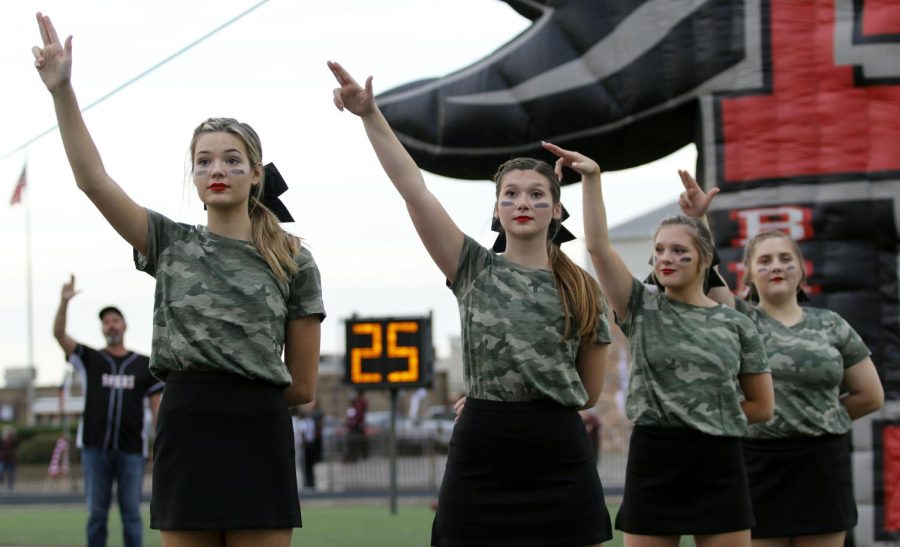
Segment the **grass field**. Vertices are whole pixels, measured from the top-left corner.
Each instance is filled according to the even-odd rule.
[[[304,528],[295,531],[292,546],[316,547],[421,547],[429,544],[433,510],[426,504],[400,505],[396,515],[390,515],[387,505],[340,505],[306,504],[302,509]],[[86,508],[78,506],[4,506],[0,511],[0,545],[43,546],[75,546],[85,544]],[[117,511],[113,509],[110,514],[109,533],[109,546],[122,545],[121,528]],[[145,546],[161,546],[159,532],[146,528],[144,538]],[[619,533],[604,546],[617,547],[623,545]],[[682,546],[693,546],[693,541],[682,539]],[[149,514],[145,507],[144,516],[145,527],[149,521]]]

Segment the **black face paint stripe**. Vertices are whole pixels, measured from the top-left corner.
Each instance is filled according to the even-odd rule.
[[[534,208],[550,208],[550,204],[549,204],[545,202],[540,202],[533,205]]]
[[[231,174],[236,175],[243,175],[247,172],[245,170],[239,169],[234,169],[230,171]]]
[[[693,261],[693,258],[688,256],[684,257],[681,257],[679,260],[680,262],[685,263],[689,263]]]
[[[195,175],[198,176],[204,176],[208,175],[208,171],[206,170],[198,170],[200,171],[195,171]]]
[[[511,201],[500,201],[500,206],[505,207],[510,207],[514,205],[515,204]]]

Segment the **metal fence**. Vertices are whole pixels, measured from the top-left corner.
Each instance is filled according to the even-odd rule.
[[[349,439],[343,436],[334,436],[325,440],[322,461],[315,466],[316,490],[324,492],[346,492],[388,489],[390,468],[388,437],[386,431],[359,439]],[[418,490],[431,489],[437,491],[443,476],[446,460],[447,446],[445,440],[428,437],[417,437],[402,429],[397,431],[397,468],[398,488]],[[624,484],[628,442],[632,427],[628,425],[603,428],[601,438],[601,449],[597,468],[606,491],[620,492]]]
[[[386,491],[389,487],[390,469],[388,438],[386,431],[365,436],[364,445],[354,444],[356,440],[340,435],[325,437],[322,460],[315,465],[316,492],[323,495],[362,492]],[[397,435],[397,480],[400,493],[409,492],[437,491],[442,480],[447,456],[446,437],[425,436],[400,429]],[[24,496],[83,496],[84,487],[80,466],[74,463],[66,476],[48,477],[48,465],[21,465],[17,467],[15,487],[11,490],[0,484],[0,500]],[[631,431],[631,425],[618,426],[604,426],[601,437],[601,453],[598,470],[606,492],[613,494],[620,493],[624,483],[628,441]],[[297,484],[303,489],[302,452],[298,455]],[[149,494],[151,486],[149,464],[144,482],[144,492]]]

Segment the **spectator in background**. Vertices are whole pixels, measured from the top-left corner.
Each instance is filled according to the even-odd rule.
[[[114,306],[108,306],[99,311],[99,317],[106,346],[98,350],[77,342],[67,332],[67,313],[69,302],[78,292],[73,275],[61,288],[60,302],[54,321],[53,334],[85,385],[85,407],[78,442],[82,452],[82,464],[89,515],[87,526],[87,546],[106,546],[108,514],[112,499],[112,485],[116,483],[125,546],[141,546],[143,528],[140,511],[145,464],[148,451],[144,414],[145,400],[150,405],[155,426],[163,384],[150,373],[148,357],[127,349],[123,343],[127,326],[122,312]]]
[[[304,439],[304,430],[303,417],[301,411],[301,406],[295,406],[290,409],[291,421],[294,442],[295,464],[295,473],[297,478],[298,492],[301,479],[301,471],[304,467],[304,463],[305,457],[303,449]]]
[[[421,402],[427,395],[427,389],[420,387],[410,395],[409,407],[408,410],[408,417],[411,423],[418,424],[420,419],[419,412],[420,412]]]
[[[7,424],[3,429],[0,435],[0,485],[1,487],[5,479],[8,491],[12,491],[14,487],[17,458],[17,452],[19,441],[13,426]]]
[[[361,457],[365,458],[368,454],[367,440],[365,434],[365,422],[368,405],[363,390],[357,388],[355,397],[351,402],[347,410],[346,424],[347,434],[347,450],[346,461],[353,462]]]
[[[301,423],[303,450],[303,487],[309,489],[315,489],[315,475],[314,470],[315,464],[322,460],[323,447],[322,440],[323,412],[319,409],[318,402],[314,400],[302,408],[303,415]]]

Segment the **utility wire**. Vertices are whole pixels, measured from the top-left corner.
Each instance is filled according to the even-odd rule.
[[[167,57],[94,101],[80,110],[82,113],[87,111],[123,90],[201,43],[223,30],[270,1],[271,0],[261,0],[261,1],[187,45]],[[0,161],[25,148],[58,128],[57,124],[33,137],[0,157]]]

